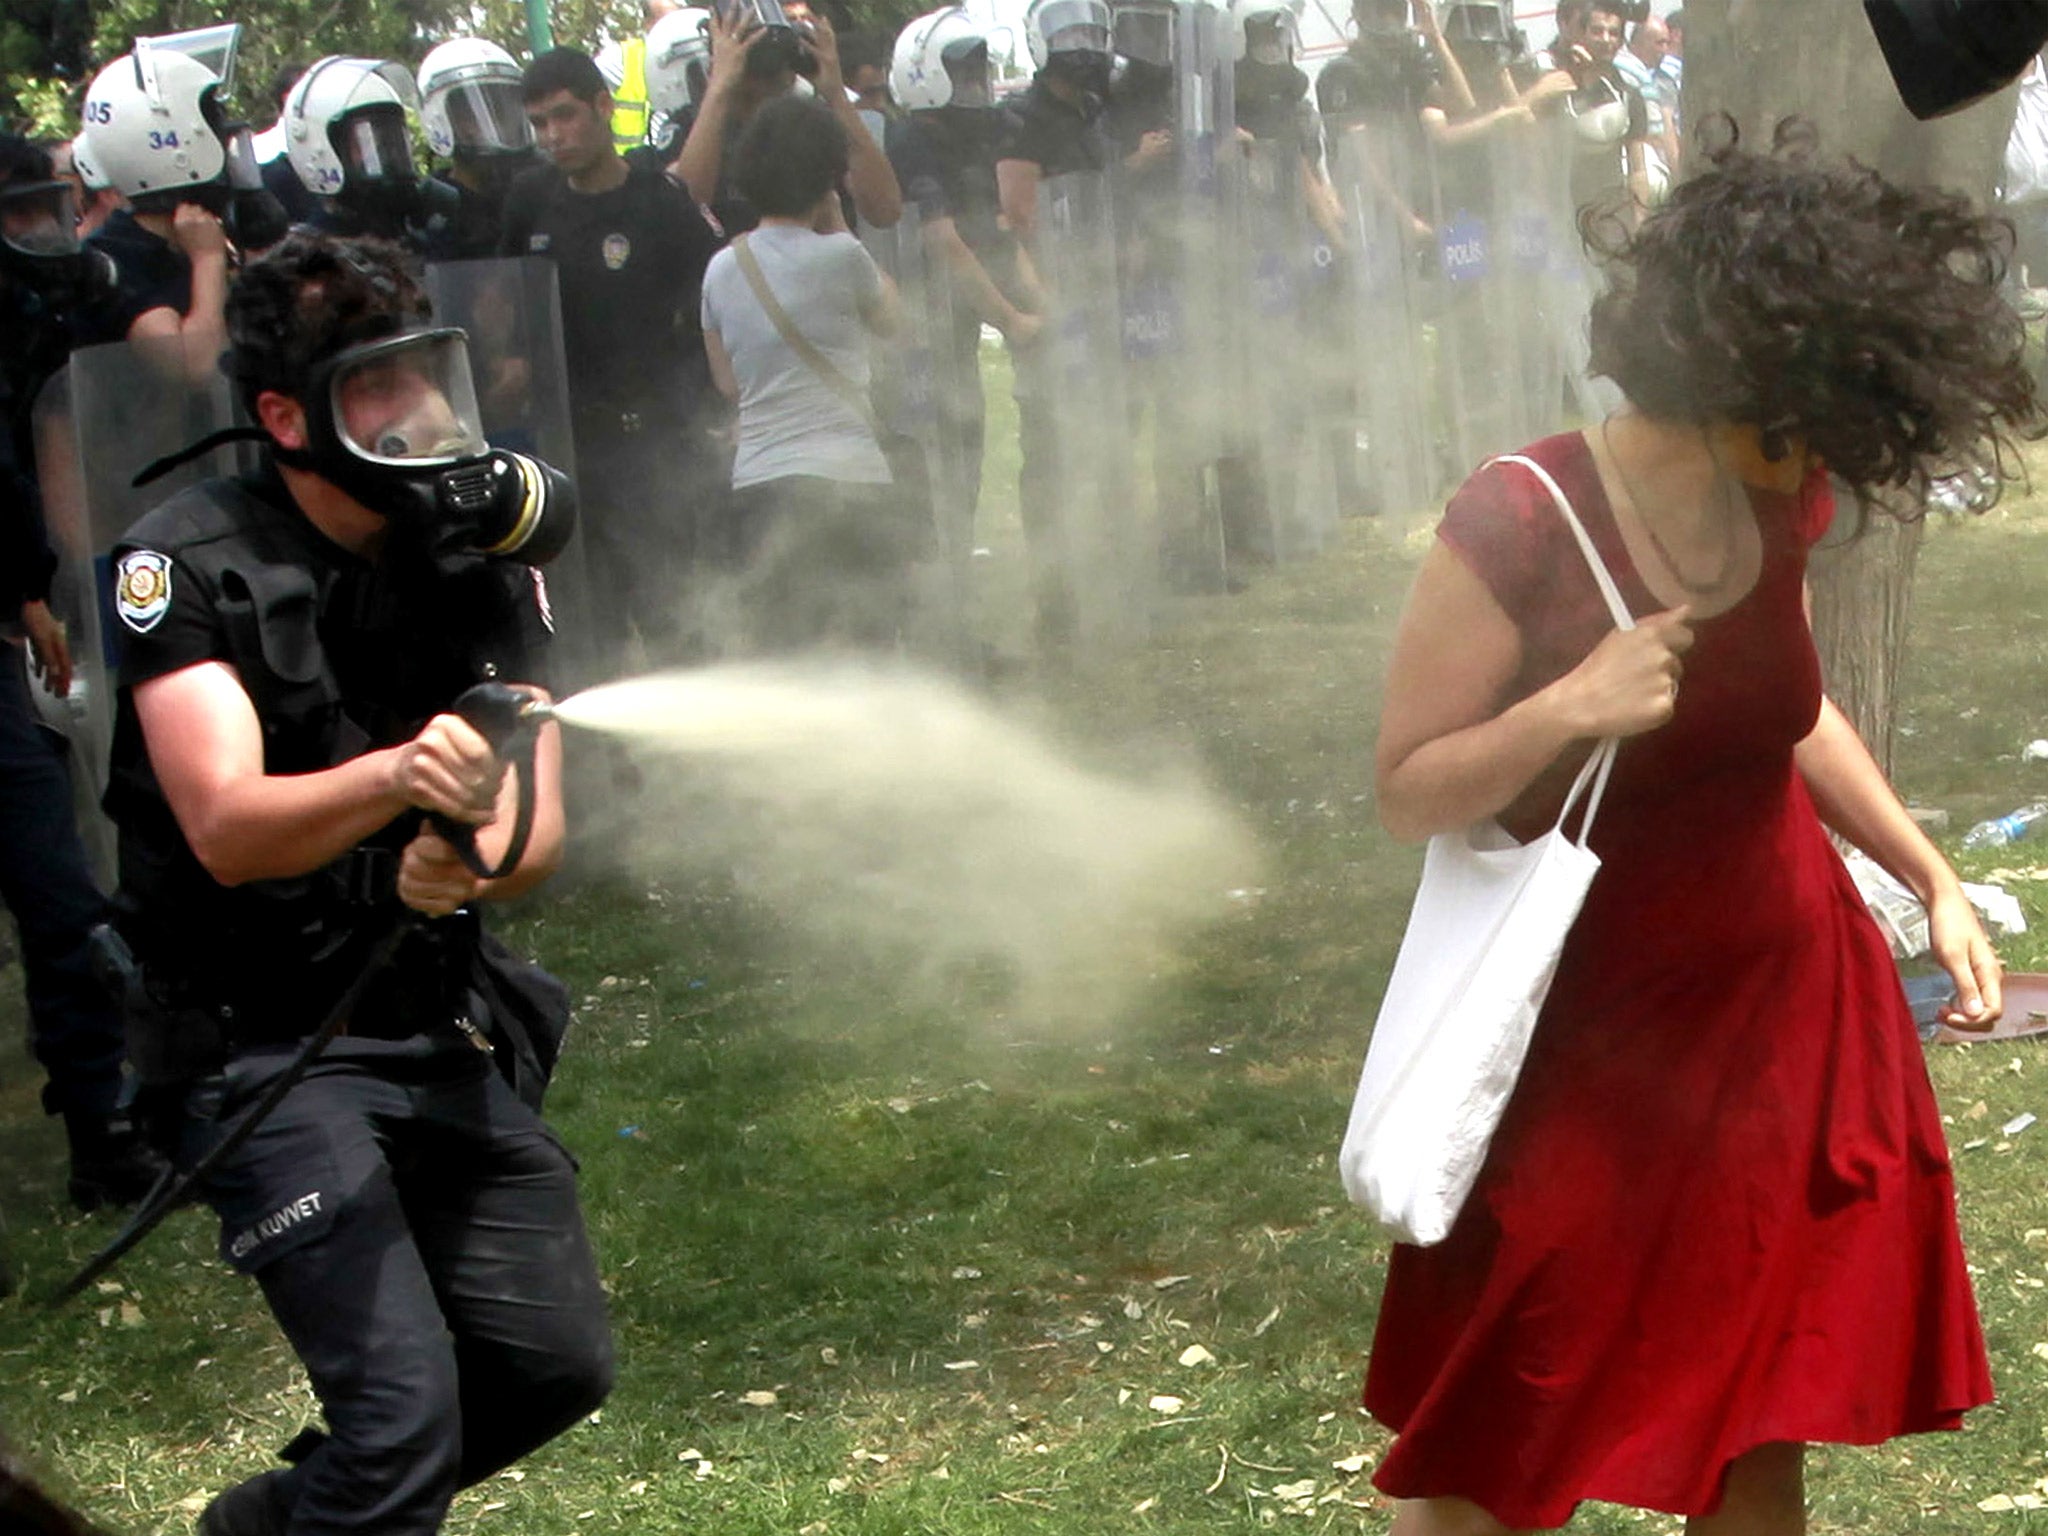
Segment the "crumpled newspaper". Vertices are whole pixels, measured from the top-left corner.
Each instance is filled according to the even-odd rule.
[[[1926,913],[1914,894],[1862,852],[1852,850],[1844,855],[1847,867],[1869,911],[1886,936],[1895,959],[1908,960],[1928,953],[1930,943]],[[1963,882],[1963,890],[1990,929],[2007,934],[2027,932],[2027,924],[2017,899],[1999,885]]]

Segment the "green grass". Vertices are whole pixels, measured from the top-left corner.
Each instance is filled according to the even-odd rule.
[[[569,979],[583,1007],[550,1111],[582,1161],[586,1207],[615,1312],[622,1377],[601,1417],[459,1501],[450,1529],[467,1532],[694,1531],[825,1535],[1385,1529],[1367,1480],[1333,1465],[1385,1443],[1355,1407],[1386,1243],[1336,1185],[1334,1146],[1418,862],[1378,832],[1369,799],[1371,730],[1391,623],[1427,533],[1420,525],[1358,521],[1322,560],[1269,573],[1242,597],[1188,603],[1147,649],[1040,680],[1041,711],[1074,738],[1186,742],[1269,847],[1264,887],[1169,967],[1116,1031],[1076,1038],[977,1006],[902,1002],[882,961],[807,954],[766,913],[708,882],[649,893],[593,884],[520,914],[515,935]],[[213,1260],[211,1221],[183,1212],[84,1304],[54,1315],[0,1301],[0,1410],[11,1432],[94,1514],[123,1532],[184,1531],[207,1492],[258,1469],[316,1410],[255,1292]],[[1980,1514],[1980,1499],[2031,1492],[2048,1471],[2048,1288],[2048,1124],[2001,1144],[1994,1127],[2023,1110],[2048,1113],[2048,1055],[2024,1045],[1937,1050],[1930,1064],[1959,1146],[1993,1128],[1988,1145],[1958,1154],[1965,1220],[2002,1397],[1963,1433],[1814,1456],[1813,1525],[1821,1532],[2048,1530],[2048,1513]],[[1931,533],[1923,559],[1899,768],[1910,797],[1950,808],[1957,827],[2042,793],[2048,766],[2020,763],[2044,664],[2036,585],[2048,581],[2048,509],[2026,504]],[[57,1136],[35,1112],[33,1070],[11,1055],[0,1069],[0,1147],[12,1244],[31,1291],[48,1287],[104,1240],[113,1223],[66,1212]],[[985,628],[1018,634],[1013,459],[991,455]],[[1672,1529],[1674,1522],[1589,1506],[1579,1530]],[[2025,844],[1966,862],[1969,872],[2033,869]],[[2041,932],[2005,946],[2017,968],[2048,967]],[[2011,884],[2039,920],[2046,872]],[[999,390],[990,437],[1006,441]],[[1193,1344],[1215,1362],[1179,1364]]]

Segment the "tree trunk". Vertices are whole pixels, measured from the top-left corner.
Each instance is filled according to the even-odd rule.
[[[1824,154],[1855,157],[1899,181],[1944,185],[1990,203],[2014,117],[2016,92],[2011,89],[1946,119],[1920,124],[1901,105],[1858,0],[1687,0],[1684,117],[1691,138],[1716,111],[1734,118],[1745,145],[1767,149],[1778,121],[1802,115],[1817,126]],[[1845,506],[1834,534],[1811,562],[1814,627],[1827,687],[1889,773],[1896,699],[1920,528],[1875,515],[1865,536],[1850,542],[1857,509]]]

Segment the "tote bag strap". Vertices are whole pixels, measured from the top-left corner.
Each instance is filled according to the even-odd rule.
[[[1528,470],[1545,488],[1575,539],[1618,629],[1631,630],[1637,625],[1607,566],[1562,488],[1544,467],[1523,454],[1499,455],[1492,463],[1512,463]],[[1561,809],[1557,824],[1561,829],[1583,797],[1584,807],[1577,843],[1584,848],[1605,791],[1619,746],[1619,738],[1603,739],[1577,775]]]
[[[737,264],[763,310],[782,339],[813,374],[847,405],[878,440],[881,432],[867,394],[828,359],[810,340],[802,335],[773,292],[751,247],[748,235],[742,234],[730,244]]]

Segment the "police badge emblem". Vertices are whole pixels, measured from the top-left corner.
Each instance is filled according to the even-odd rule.
[[[155,627],[169,608],[171,599],[171,562],[168,557],[150,550],[135,550],[122,557],[117,567],[116,582],[116,610],[123,623],[136,633],[146,633]]]
[[[614,232],[604,238],[601,249],[604,262],[608,270],[615,272],[622,270],[631,256],[631,243],[626,235]]]

